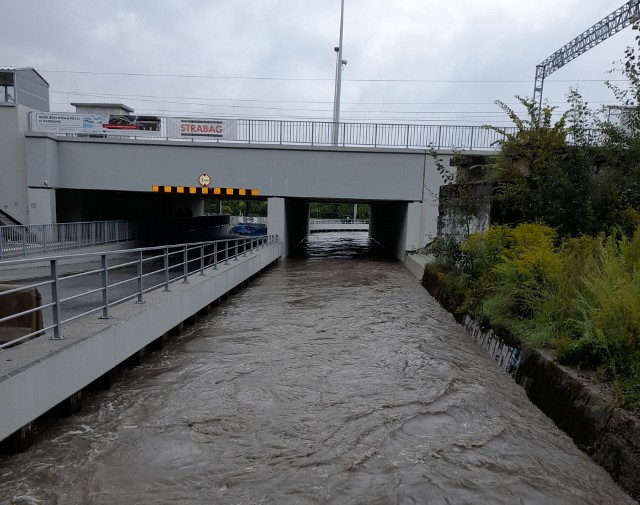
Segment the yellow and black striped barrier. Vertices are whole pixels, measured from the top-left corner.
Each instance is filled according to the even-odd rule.
[[[258,196],[259,193],[257,189],[233,188],[207,187],[196,187],[174,186],[152,185],[152,191],[160,193],[188,194],[203,195],[237,196]]]

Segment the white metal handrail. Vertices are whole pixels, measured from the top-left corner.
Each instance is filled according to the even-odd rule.
[[[0,226],[0,260],[35,253],[48,253],[83,247],[89,247],[131,240],[136,238],[136,227],[126,221],[99,221],[93,222],[58,223],[34,225],[18,225]]]
[[[309,222],[313,225],[314,224],[322,225],[327,224],[345,224],[364,225],[368,225],[370,220],[366,219],[327,219],[311,218]]]
[[[99,313],[101,318],[109,319],[111,307],[133,299],[138,303],[143,303],[145,293],[159,289],[170,292],[172,283],[179,281],[188,284],[190,275],[204,275],[207,269],[217,270],[220,265],[225,265],[278,240],[278,235],[259,236],[115,251],[58,256],[49,258],[49,274],[47,279],[0,292],[0,303],[5,297],[39,288],[50,288],[51,298],[40,306],[5,316],[0,318],[0,325],[5,325],[23,316],[43,310],[43,328],[30,331],[26,327],[24,334],[0,345],[0,351],[48,333],[52,341],[64,338],[62,330],[65,325],[80,318]],[[62,275],[60,271],[61,260],[69,260],[70,258],[95,264],[95,268],[77,273]],[[4,262],[3,265],[28,265],[43,259],[28,260],[15,260]],[[70,302],[80,299],[81,303],[70,307]],[[45,317],[46,309],[50,309],[50,317]],[[82,287],[78,287],[78,279],[82,279]]]
[[[502,134],[484,126],[367,123],[338,122],[337,141],[334,135],[336,123],[329,121],[302,121],[217,118],[196,117],[192,118],[179,118],[164,116],[154,116],[158,122],[158,126],[150,130],[141,125],[139,129],[106,129],[97,133],[62,129],[58,130],[43,126],[39,126],[32,112],[30,124],[31,131],[39,131],[57,135],[75,135],[96,138],[152,138],[193,142],[228,142],[282,144],[303,144],[315,146],[358,146],[380,148],[391,148],[480,149],[493,150],[498,148],[497,141],[505,139]],[[193,123],[224,123],[224,134],[198,134],[198,136],[186,136],[182,130],[180,121],[189,121]],[[46,113],[50,116],[58,116],[66,118],[78,116],[80,124],[83,114],[55,113]],[[506,127],[504,132],[517,133],[516,127]]]
[[[0,226],[0,260],[36,254],[46,254],[86,247],[93,247],[108,244],[147,238],[154,238],[193,231],[209,230],[229,225],[229,216],[217,214],[215,215],[184,218],[151,219],[138,221],[106,221],[44,224],[38,225],[20,225]]]

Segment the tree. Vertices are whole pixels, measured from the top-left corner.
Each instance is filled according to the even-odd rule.
[[[517,128],[514,133],[498,127],[488,126],[504,137],[499,142],[501,149],[496,161],[494,173],[498,180],[497,203],[493,216],[495,221],[510,224],[541,221],[557,229],[561,235],[575,235],[592,232],[594,227],[593,208],[591,199],[592,163],[588,155],[588,146],[567,142],[573,130],[567,124],[574,110],[570,109],[553,122],[553,114],[556,107],[545,106],[540,113],[535,102],[529,99],[515,96],[527,110],[527,117],[522,119],[509,107],[501,101],[495,102],[509,117]]]

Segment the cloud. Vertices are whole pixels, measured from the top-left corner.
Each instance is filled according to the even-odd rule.
[[[111,0],[107,2],[24,0],[3,6],[4,19],[12,19],[0,34],[5,66],[35,66],[50,81],[54,108],[71,111],[71,100],[122,101],[146,112],[292,117],[331,118],[336,58],[333,48],[338,44],[340,0],[246,0],[238,3],[207,0]],[[403,121],[467,121],[496,110],[491,104],[495,98],[513,102],[513,94],[531,94],[536,64],[612,10],[608,0],[594,0],[586,4],[577,0],[451,0],[447,2],[431,0],[345,0],[344,58],[348,60],[343,76],[343,117]],[[601,79],[613,60],[620,59],[632,37],[628,29],[554,74],[566,80]],[[548,80],[544,90],[552,101],[561,101],[569,85]],[[605,101],[602,83],[581,83],[582,89],[595,100]],[[302,78],[315,80],[208,79],[185,76]],[[368,81],[362,79],[419,79],[417,83]],[[90,72],[79,75],[68,71]]]

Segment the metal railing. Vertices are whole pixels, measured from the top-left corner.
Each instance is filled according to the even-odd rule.
[[[22,225],[0,226],[0,260],[35,253],[47,253],[82,247],[88,247],[130,240],[135,239],[136,229],[126,221],[101,221],[99,222],[86,222],[33,225]]]
[[[164,237],[181,233],[209,230],[224,227],[230,223],[227,215],[213,215],[188,218],[174,218],[133,221],[105,221],[45,224],[39,225],[22,225],[0,226],[0,261],[32,254],[45,254],[86,247],[91,247],[139,239]]]
[[[489,150],[497,149],[496,142],[505,138],[502,134],[484,126],[360,123],[320,121],[259,120],[253,119],[181,118],[157,116],[158,128],[152,131],[142,129],[112,130],[106,129],[97,134],[76,132],[72,129],[39,127],[32,115],[31,124],[31,131],[41,131],[56,135],[75,135],[96,138],[152,138],[193,142],[227,142],[281,144],[303,144],[315,146],[356,146],[382,148],[484,149]],[[212,135],[185,136],[180,126],[182,120],[195,123],[212,122],[224,123],[223,133]],[[518,132],[515,127],[506,127],[504,132],[511,133]],[[83,116],[79,114],[60,113],[60,117]],[[334,128],[338,129],[337,144],[334,144]],[[57,113],[48,113],[50,117]]]
[[[0,334],[2,327],[12,327],[11,322],[42,310],[43,329],[25,328],[25,334],[0,344],[1,350],[49,333],[51,341],[63,339],[63,328],[69,323],[93,314],[100,314],[99,318],[106,319],[110,318],[110,309],[116,305],[135,299],[137,303],[143,303],[145,294],[158,289],[170,292],[172,283],[179,281],[189,283],[189,275],[204,276],[207,269],[216,270],[222,265],[226,265],[269,244],[277,242],[277,235],[266,235],[255,237],[249,237],[106,252],[50,257],[48,279],[0,292],[0,303],[9,296],[35,289],[48,289],[51,296],[42,295],[42,305],[0,318]],[[61,262],[70,258],[84,260],[91,265],[90,269],[81,272],[62,274]],[[25,265],[39,260],[14,260],[3,263]]]
[[[344,224],[365,225],[369,225],[369,219],[355,219],[357,220],[349,219],[325,219],[311,218],[309,222],[311,225],[316,224],[320,225],[329,224]]]

